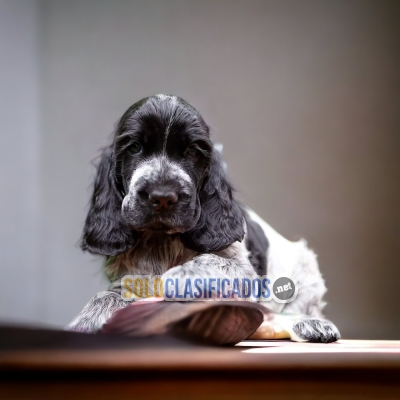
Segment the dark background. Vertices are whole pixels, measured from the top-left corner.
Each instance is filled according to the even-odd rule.
[[[289,240],[305,237],[317,254],[328,287],[326,315],[337,324],[346,338],[400,338],[400,166],[399,97],[400,1],[307,0],[218,0],[155,0],[133,1],[111,0],[0,0],[0,255],[0,319],[62,326],[71,320],[95,293],[107,287],[99,258],[83,254],[76,245],[81,233],[94,168],[89,163],[106,143],[116,121],[129,106],[142,97],[157,93],[175,93],[196,106],[212,127],[214,139],[223,143],[229,175],[241,193],[241,198]]]

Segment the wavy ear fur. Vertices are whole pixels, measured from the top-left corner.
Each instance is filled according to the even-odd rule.
[[[85,223],[81,245],[81,248],[95,254],[114,256],[124,252],[133,246],[134,242],[134,238],[133,234],[121,218],[121,207],[123,198],[117,188],[114,173],[113,147],[112,146],[105,149],[98,167],[94,186],[94,190],[89,211]]]
[[[181,240],[185,246],[193,250],[201,252],[215,252],[220,251],[228,247],[236,241],[241,241],[244,236],[244,218],[242,210],[240,206],[233,197],[232,193],[232,189],[226,178],[225,173],[220,156],[214,148],[208,174],[205,179],[199,194],[199,199],[201,208],[201,212],[199,220],[196,226],[191,230],[182,234]]]

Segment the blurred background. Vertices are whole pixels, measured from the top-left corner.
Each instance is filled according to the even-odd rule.
[[[129,105],[150,94],[171,93],[182,97],[197,107],[212,128],[214,140],[224,143],[224,156],[230,177],[243,200],[289,240],[305,237],[316,253],[328,287],[326,315],[338,325],[344,338],[400,339],[400,81],[400,1],[315,0],[140,0],[0,0],[0,320],[63,327],[77,314],[91,297],[108,286],[101,270],[101,258],[82,253],[77,245],[87,210],[94,168],[90,163],[109,140],[115,124]]]

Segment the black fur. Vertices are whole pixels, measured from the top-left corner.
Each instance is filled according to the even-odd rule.
[[[236,241],[241,241],[244,236],[244,218],[242,210],[240,206],[233,197],[232,188],[226,178],[224,169],[218,152],[214,150],[212,160],[203,186],[199,194],[199,198],[201,207],[201,214],[198,222],[194,229],[182,234],[181,240],[187,247],[200,252],[206,252],[219,251],[226,248]]]
[[[245,212],[246,225],[247,229],[246,238],[246,247],[250,253],[249,255],[249,259],[254,268],[258,275],[262,276],[267,274],[267,260],[266,256],[269,245],[268,239],[266,237],[264,232],[258,223],[250,219]]]
[[[114,256],[124,252],[134,245],[134,241],[135,233],[131,231],[121,219],[121,210],[122,196],[117,189],[114,172],[113,147],[108,147],[104,151],[99,165],[97,171],[91,203],[87,218],[85,223],[83,236],[81,244],[81,248],[95,254]]]

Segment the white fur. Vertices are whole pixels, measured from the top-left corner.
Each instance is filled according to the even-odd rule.
[[[163,145],[163,153],[166,154],[166,146],[168,138],[170,132],[170,128],[172,125],[174,121],[175,111],[178,104],[177,97],[175,96],[167,95],[163,94],[159,94],[155,96],[162,101],[168,101],[170,102],[171,110],[171,116],[166,129],[165,134],[165,139]]]
[[[137,191],[137,185],[140,180],[145,180],[148,182],[157,182],[160,175],[166,171],[168,171],[168,179],[175,179],[178,181],[184,181],[189,187],[193,187],[193,182],[189,175],[176,163],[171,161],[165,156],[157,156],[159,157],[154,157],[145,161],[133,172],[129,185],[129,191],[123,200],[122,209],[135,206]]]
[[[278,277],[287,277],[291,279],[300,287],[295,301],[285,304],[279,303],[273,300],[268,303],[266,306],[276,312],[304,314],[317,317],[321,316],[321,311],[324,305],[322,298],[326,291],[326,288],[317,263],[316,255],[307,246],[305,239],[295,242],[291,242],[279,234],[253,211],[247,208],[250,218],[261,226],[268,240],[269,244],[267,259],[267,275],[271,282],[275,281]]]

